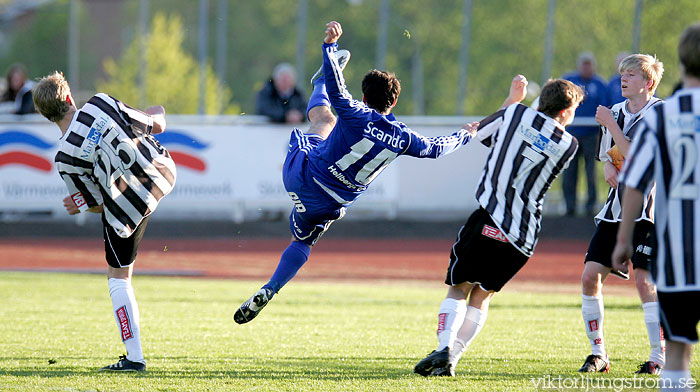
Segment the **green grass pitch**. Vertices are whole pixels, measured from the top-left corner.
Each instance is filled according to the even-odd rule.
[[[521,293],[507,287],[493,299],[486,326],[462,359],[455,378],[424,378],[411,373],[416,362],[435,348],[436,313],[446,291],[442,284],[389,282],[337,283],[293,282],[282,291],[256,320],[240,327],[231,321],[234,309],[260,286],[255,282],[135,276],[134,284],[141,311],[143,348],[148,362],[147,372],[140,374],[103,374],[94,370],[113,362],[124,352],[112,315],[105,276],[38,273],[2,272],[0,276],[0,391],[465,391],[648,390],[655,377],[632,377],[637,365],[649,355],[642,310],[637,297],[606,296],[605,332],[612,363],[611,374],[582,375],[576,372],[589,351],[580,315],[580,294]],[[693,376],[700,377],[700,357],[693,355]]]

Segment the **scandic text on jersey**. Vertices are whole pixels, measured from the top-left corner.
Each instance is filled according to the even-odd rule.
[[[399,136],[393,136],[390,134],[386,133],[378,128],[373,126],[375,124],[372,122],[368,122],[367,127],[363,130],[365,134],[368,134],[373,137],[384,143],[396,148],[404,149],[406,141],[405,140],[401,140]]]

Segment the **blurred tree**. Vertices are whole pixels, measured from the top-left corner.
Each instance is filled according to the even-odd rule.
[[[162,104],[170,114],[193,114],[197,112],[199,99],[199,71],[198,62],[182,48],[184,31],[181,18],[176,15],[167,16],[159,11],[153,18],[149,34],[146,39],[147,55],[146,86],[146,105]],[[125,102],[134,104],[139,102],[140,87],[139,82],[139,66],[140,38],[137,34],[134,40],[127,47],[119,60],[107,59],[104,64],[105,70],[108,80],[97,82],[97,90],[117,97]],[[206,114],[238,114],[238,106],[231,103],[231,89],[219,83],[210,64],[206,66],[206,89],[205,110]]]
[[[513,75],[520,73],[540,83],[548,0],[507,0],[489,1],[473,0],[470,55],[465,112],[469,115],[487,115],[502,103]],[[453,115],[457,90],[458,61],[464,0],[443,0],[431,3],[419,0],[390,0],[390,16],[387,41],[386,68],[396,74],[402,82],[402,95],[394,112],[403,115],[414,113],[413,93],[415,89],[411,66],[414,52],[421,49],[423,68],[423,104],[426,115]],[[208,90],[207,111],[240,113],[228,102],[234,102],[248,113],[253,111],[256,93],[268,79],[274,66],[280,62],[296,62],[298,0],[271,0],[259,1],[229,0],[226,88],[212,76],[207,77]],[[631,49],[636,0],[568,0],[556,2],[554,52],[551,77],[558,77],[574,69],[578,52],[589,50],[597,56],[599,74],[607,79],[615,72],[614,63],[617,52]],[[198,1],[188,0],[149,0],[151,13],[167,9],[171,16],[159,22],[159,44],[148,38],[152,53],[148,67],[148,103],[167,93],[172,102],[170,109],[193,114],[197,105],[197,67],[193,54],[197,53]],[[354,54],[344,73],[347,87],[356,99],[361,98],[361,77],[376,64],[377,30],[380,0],[309,0],[305,58],[306,75],[299,75],[299,86],[310,93],[308,78],[320,66],[323,31],[328,20],[339,20],[345,31],[339,44]],[[57,69],[66,71],[68,0],[57,0],[44,5],[20,21],[0,25],[8,49],[0,55],[0,72],[16,61],[26,63],[33,78]],[[643,0],[640,52],[658,55],[667,71],[656,95],[666,97],[679,78],[676,48],[679,33],[700,14],[700,0]],[[107,80],[98,82],[99,88],[122,89],[137,98],[138,47],[135,35],[139,1],[125,0],[123,12],[116,16],[120,45],[109,49],[120,59],[107,63],[112,72]],[[95,85],[96,59],[90,48],[102,44],[91,35],[97,22],[81,11],[80,38],[80,87],[89,90]],[[209,0],[210,53],[213,60],[216,38],[217,0]]]

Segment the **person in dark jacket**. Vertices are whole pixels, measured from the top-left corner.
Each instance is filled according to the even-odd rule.
[[[267,116],[271,121],[281,123],[299,123],[305,121],[305,113],[307,102],[302,91],[296,87],[296,71],[289,63],[281,63],[274,68],[272,77],[265,85],[258,94],[256,100],[256,113]]]
[[[25,67],[20,64],[15,64],[9,70],[6,77],[7,81],[7,88],[0,99],[0,113],[19,114],[28,114],[36,112],[33,103],[31,90],[34,84],[31,80],[27,80],[27,72]]]

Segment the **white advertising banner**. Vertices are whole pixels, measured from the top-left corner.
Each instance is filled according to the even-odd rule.
[[[264,211],[287,211],[293,206],[282,184],[282,167],[288,145],[291,127],[266,124],[208,124],[200,125],[169,120],[167,132],[156,136],[162,145],[170,152],[177,166],[177,183],[171,194],[164,198],[159,207],[159,215],[177,218],[197,216],[227,218],[239,221],[260,215]],[[4,211],[51,211],[58,217],[63,212],[62,200],[68,193],[56,170],[53,161],[58,147],[59,129],[51,123],[10,123],[0,123],[0,208]],[[399,167],[395,166],[384,171],[357,204],[356,209],[391,216],[395,215],[399,192]]]

